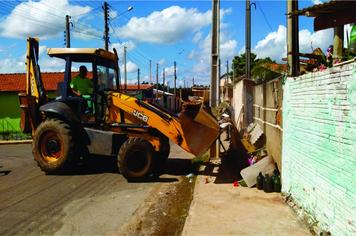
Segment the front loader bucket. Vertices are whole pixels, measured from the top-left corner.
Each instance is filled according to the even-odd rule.
[[[188,103],[183,105],[183,109],[179,116],[180,121],[183,133],[183,138],[185,141],[186,147],[181,146],[193,154],[199,156],[205,153],[210,147],[214,141],[218,138],[220,130],[217,120],[210,114],[203,109],[201,104]]]

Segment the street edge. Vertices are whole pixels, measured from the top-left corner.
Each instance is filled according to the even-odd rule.
[[[0,145],[4,145],[19,144],[28,144],[32,143],[32,139],[27,139],[29,140],[12,140],[0,141]]]

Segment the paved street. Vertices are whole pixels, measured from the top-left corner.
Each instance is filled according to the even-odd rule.
[[[186,164],[182,168],[170,173],[175,175],[164,176],[156,182],[146,183],[128,183],[117,171],[115,160],[109,159],[94,159],[88,167],[78,167],[78,171],[67,175],[46,175],[39,169],[34,161],[29,143],[20,145],[0,145],[0,235],[9,235],[13,234],[22,235],[54,234],[63,235],[84,235],[113,234],[118,231],[125,222],[129,221],[131,217],[143,203],[147,197],[155,193],[161,185],[172,185],[180,179],[179,175],[186,174]],[[170,158],[186,156],[177,146],[173,146],[172,154]],[[175,165],[174,159],[170,161]],[[183,160],[181,163],[189,163]]]

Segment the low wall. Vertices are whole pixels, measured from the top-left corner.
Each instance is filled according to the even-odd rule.
[[[255,86],[254,88],[253,105],[253,116],[254,122],[259,124],[264,131],[266,138],[266,146],[269,154],[274,160],[277,164],[280,171],[282,168],[282,163],[281,159],[282,153],[282,136],[283,130],[281,126],[281,114],[282,98],[283,92],[282,87],[281,78],[280,78]]]

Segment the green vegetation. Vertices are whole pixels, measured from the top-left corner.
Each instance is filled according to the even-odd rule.
[[[252,78],[254,81],[258,83],[266,81],[273,79],[277,77],[281,74],[283,73],[283,66],[279,66],[278,68],[272,68],[272,65],[277,63],[268,57],[262,59],[258,59],[256,54],[252,53],[251,54],[251,72]],[[234,57],[233,61],[232,62],[232,67],[234,71],[235,78],[237,78],[245,74],[246,66],[246,61],[245,57],[246,57],[245,53],[242,54]],[[234,81],[237,82],[237,80]]]
[[[12,118],[6,117],[0,119],[0,140],[16,140],[31,139],[31,136],[27,134],[23,134],[20,129],[19,122],[20,124],[20,118]]]

